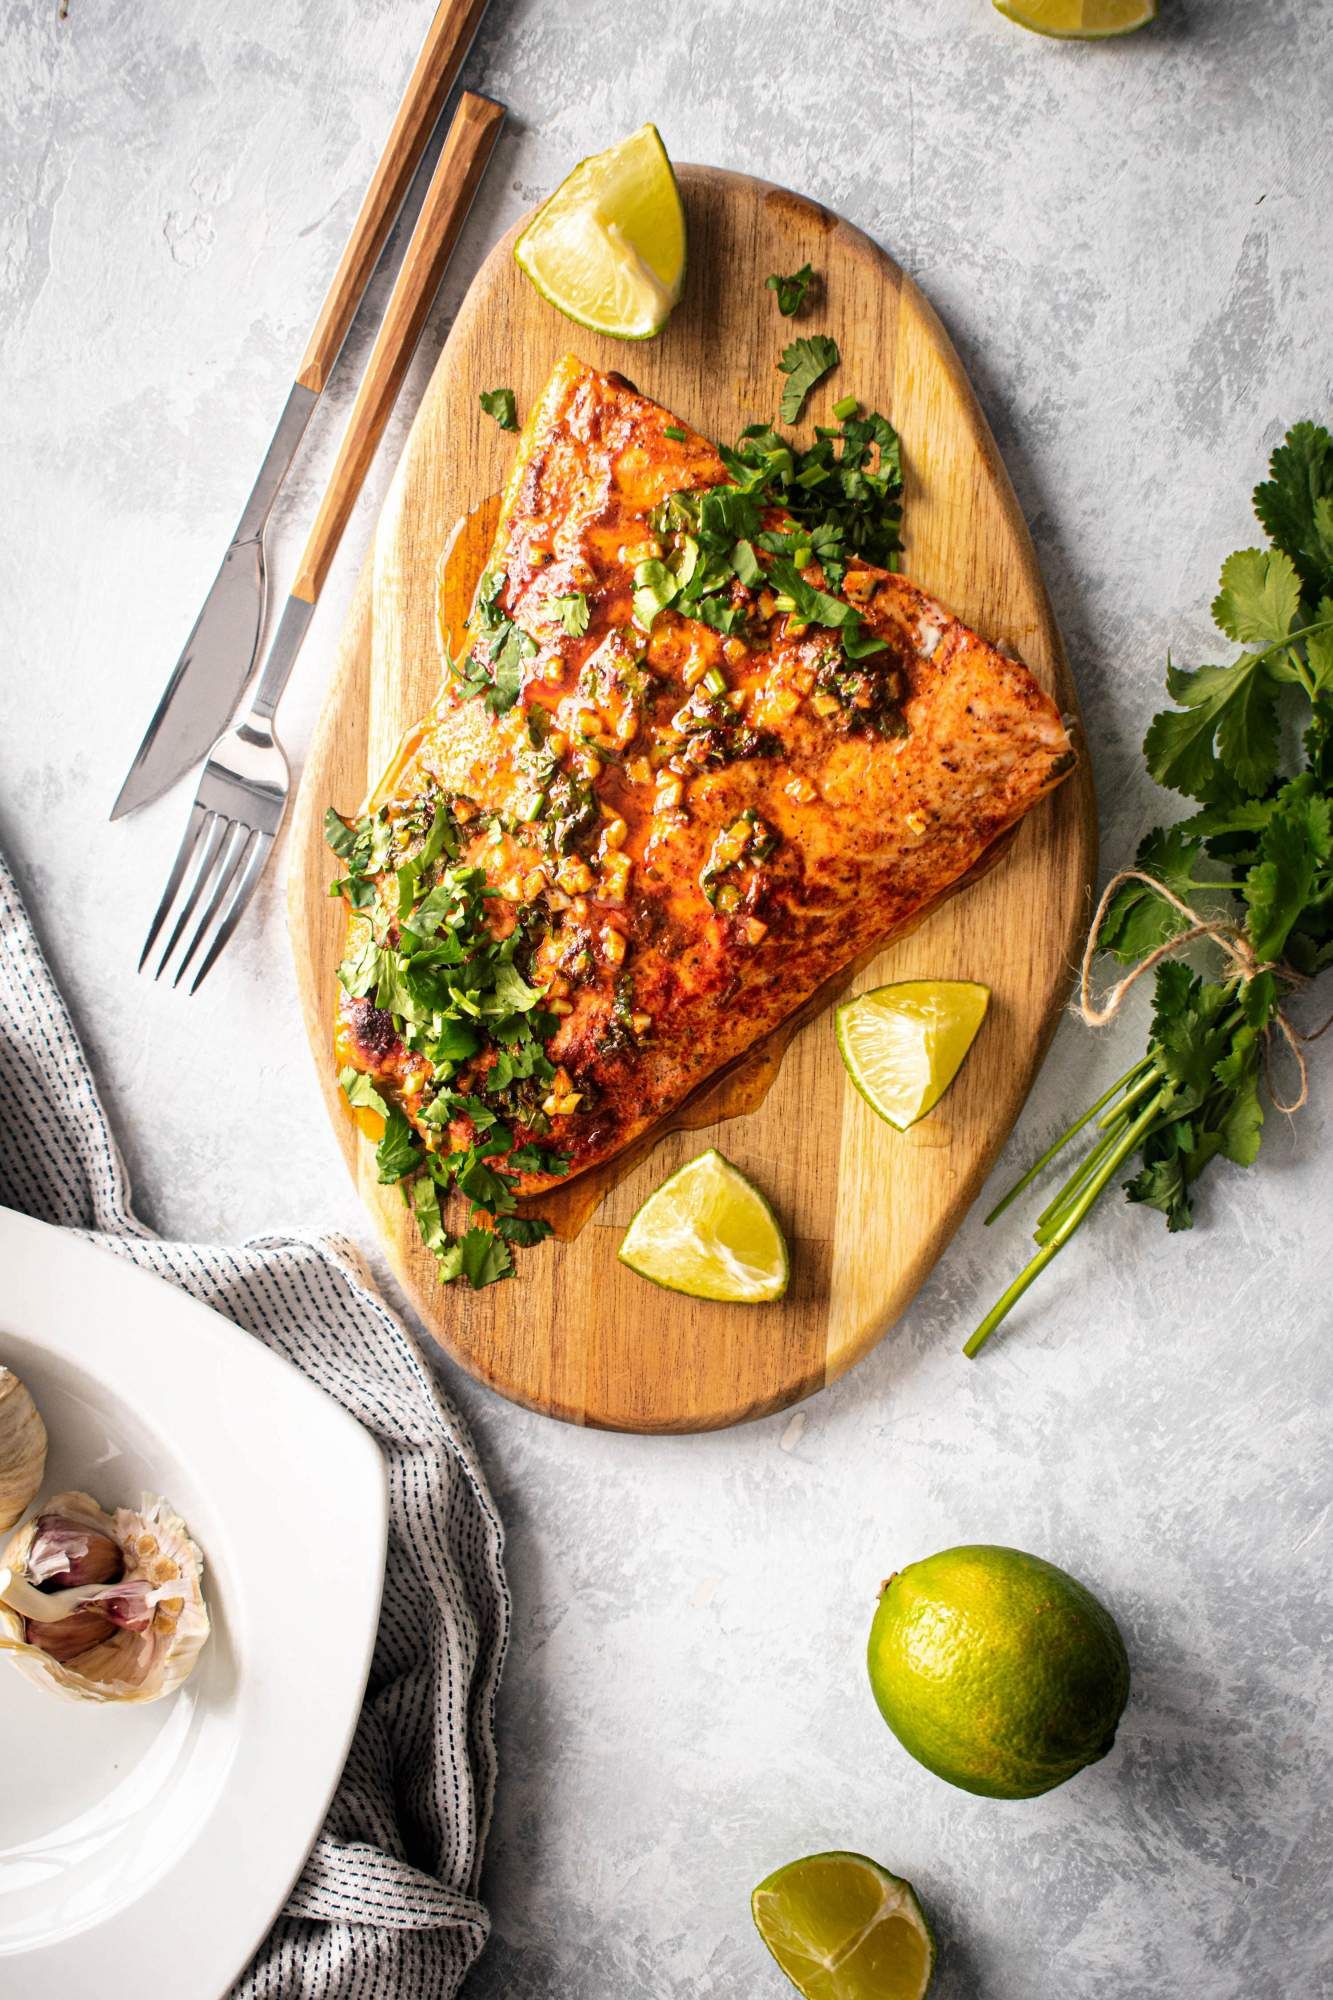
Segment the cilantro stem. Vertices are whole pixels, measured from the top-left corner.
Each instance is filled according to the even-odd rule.
[[[1070,1239],[1124,1161],[1136,1151],[1158,1117],[1168,1093],[1166,1088],[1156,1094],[1118,1139],[1079,1198],[1074,1202],[1050,1237],[988,1313],[966,1343],[962,1352],[972,1360],[1024,1293]]]
[[[1121,1136],[1128,1120],[1122,1118],[1108,1129],[1090,1150],[1071,1177],[1038,1216],[1033,1233],[1033,1240],[1039,1246],[1047,1242],[1067,1210]]]
[[[1115,1124],[1116,1120],[1126,1112],[1129,1105],[1138,1100],[1153,1084],[1156,1074],[1155,1066],[1146,1073],[1128,1090],[1112,1112],[1104,1113],[1098,1121],[1099,1128],[1105,1130]]]
[[[1274,654],[1292,649],[1299,642],[1315,634],[1333,629],[1333,619],[1324,619],[1287,633],[1282,639],[1274,642],[1257,653],[1245,657],[1256,662],[1261,661]],[[1307,685],[1306,691],[1314,700],[1314,690]]]
[[[1123,1089],[1151,1067],[1152,1057],[1144,1057],[1105,1091],[1101,1097],[1045,1151],[1010,1189],[984,1219],[984,1226],[990,1226],[1005,1212],[1018,1196],[1030,1186],[1064,1147]]]

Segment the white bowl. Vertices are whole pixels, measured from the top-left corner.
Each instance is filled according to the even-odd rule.
[[[73,1703],[30,1684],[0,1655],[0,1992],[35,2000],[135,2000],[149,1988],[178,2000],[219,2000],[261,1941],[317,1836],[351,1742],[371,1661],[382,1587],[387,1518],[384,1465],[375,1442],[342,1408],[259,1342],[167,1282],[63,1231],[0,1208],[0,1358],[25,1380],[46,1422],[51,1444],[43,1495],[83,1488],[109,1509],[160,1492],[180,1511],[205,1557],[204,1590],[214,1627],[193,1676],[175,1696],[144,1706]]]

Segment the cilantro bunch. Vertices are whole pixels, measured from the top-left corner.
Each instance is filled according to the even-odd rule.
[[[1127,1163],[1139,1163],[1124,1188],[1129,1200],[1160,1211],[1172,1231],[1192,1226],[1194,1184],[1216,1157],[1249,1168],[1260,1152],[1267,1099],[1281,1109],[1298,1109],[1306,1093],[1303,1039],[1285,1011],[1291,995],[1333,964],[1333,437],[1308,421],[1289,431],[1253,501],[1270,543],[1228,557],[1211,611],[1222,634],[1245,649],[1231,665],[1182,670],[1168,663],[1167,686],[1176,706],[1154,716],[1142,747],[1152,777],[1197,804],[1191,816],[1145,837],[1136,862],[1106,897],[1095,948],[1130,966],[1156,960],[1154,1008],[1146,1054],[1050,1147],[986,1219],[992,1223],[1070,1141],[1090,1125],[1095,1139],[1072,1177],[1036,1219],[1037,1253],[972,1335],[964,1350],[973,1357]],[[1267,1073],[1275,1039],[1299,1072],[1299,1090],[1291,1104],[1275,1097]],[[1179,942],[1209,961],[1202,971],[1167,955]],[[1129,975],[1098,1019],[1113,1011]]]

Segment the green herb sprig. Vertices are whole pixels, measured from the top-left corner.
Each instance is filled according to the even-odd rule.
[[[1139,1162],[1125,1189],[1129,1200],[1160,1211],[1173,1232],[1192,1226],[1194,1184],[1216,1157],[1249,1168],[1261,1150],[1266,1098],[1279,1110],[1298,1110],[1308,1092],[1302,1040],[1286,1011],[1290,997],[1333,963],[1333,437],[1310,421],[1289,431],[1253,501],[1270,546],[1239,551],[1225,562],[1212,615],[1222,634],[1246,649],[1231,665],[1166,670],[1174,707],[1153,717],[1143,747],[1153,779],[1197,802],[1193,815],[1145,837],[1133,868],[1111,883],[1095,924],[1084,975],[1084,1017],[1105,1021],[1139,973],[1155,968],[1155,1004],[1146,1054],[1052,1145],[985,1219],[992,1224],[1078,1134],[1091,1127],[1094,1141],[1071,1178],[1036,1219],[1036,1254],[976,1329],[963,1350],[974,1356],[1128,1163]],[[1135,968],[1099,1009],[1091,1004],[1087,975],[1095,949]],[[1290,1100],[1274,1096],[1267,1060],[1277,1042],[1295,1062],[1299,1088]],[[1196,944],[1213,961],[1207,975],[1166,954]]]

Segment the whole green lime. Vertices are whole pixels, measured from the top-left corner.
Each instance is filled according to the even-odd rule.
[[[1109,1753],[1129,1692],[1129,1663],[1117,1624],[1102,1604],[1072,1576],[1038,1557],[998,1545],[971,1545],[948,1549],[892,1575],[883,1588],[870,1633],[867,1665],[874,1695],[885,1720],[909,1753],[943,1780],[978,1795],[1008,1799],[1032,1797],[1054,1788]]]

